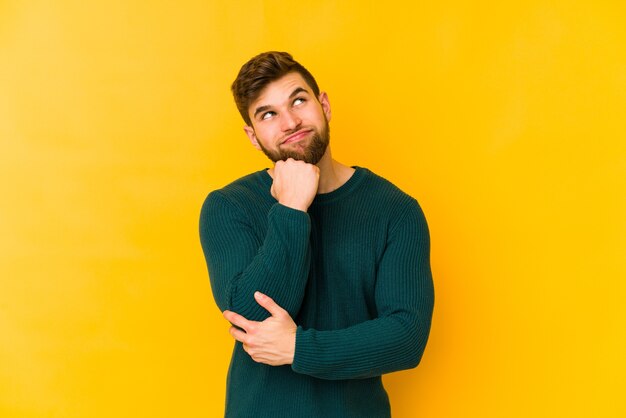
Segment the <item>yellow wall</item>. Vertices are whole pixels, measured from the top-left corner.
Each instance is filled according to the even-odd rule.
[[[240,65],[252,55],[267,49],[289,50],[315,74],[333,103],[332,140],[335,157],[344,163],[365,166],[385,176],[419,199],[430,222],[436,303],[432,335],[420,367],[385,377],[395,417],[626,417],[626,335],[626,9],[622,1],[457,1],[421,2],[317,1],[294,5],[284,1],[5,1],[0,6],[0,417],[217,417],[223,413],[224,383],[232,342],[212,298],[197,233],[198,210],[207,192],[269,163],[247,143],[228,88]]]

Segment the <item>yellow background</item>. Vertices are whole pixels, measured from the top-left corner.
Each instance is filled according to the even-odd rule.
[[[228,88],[243,61],[267,49],[288,50],[315,74],[332,103],[331,140],[335,157],[346,164],[365,166],[391,180],[420,201],[430,223],[436,302],[431,338],[419,368],[385,376],[395,417],[626,417],[626,308],[626,7],[624,1],[444,1],[434,2],[310,1],[293,4],[283,1],[4,1],[0,8],[0,417],[217,417],[223,414],[225,378],[232,342],[211,294],[197,231],[199,209],[207,192],[270,163],[248,143]]]

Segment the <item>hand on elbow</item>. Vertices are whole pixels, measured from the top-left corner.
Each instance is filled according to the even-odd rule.
[[[274,366],[292,364],[295,352],[295,339],[297,326],[287,312],[266,295],[256,292],[255,297],[256,301],[272,315],[263,322],[251,321],[236,313],[229,311],[224,311],[223,316],[233,325],[229,331],[232,337],[243,344],[243,348],[254,361]]]

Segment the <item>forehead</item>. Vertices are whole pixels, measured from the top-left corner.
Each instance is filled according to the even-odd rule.
[[[312,94],[311,89],[299,73],[295,72],[287,74],[280,78],[268,84],[261,92],[258,98],[250,104],[249,111],[254,111],[257,107],[277,105],[288,99],[291,93],[297,88],[303,88],[310,94]]]

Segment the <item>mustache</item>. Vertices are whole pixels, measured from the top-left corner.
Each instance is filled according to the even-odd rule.
[[[282,144],[286,142],[293,137],[300,134],[308,132],[312,132],[314,130],[311,128],[300,128],[285,135],[280,142],[280,144]]]

